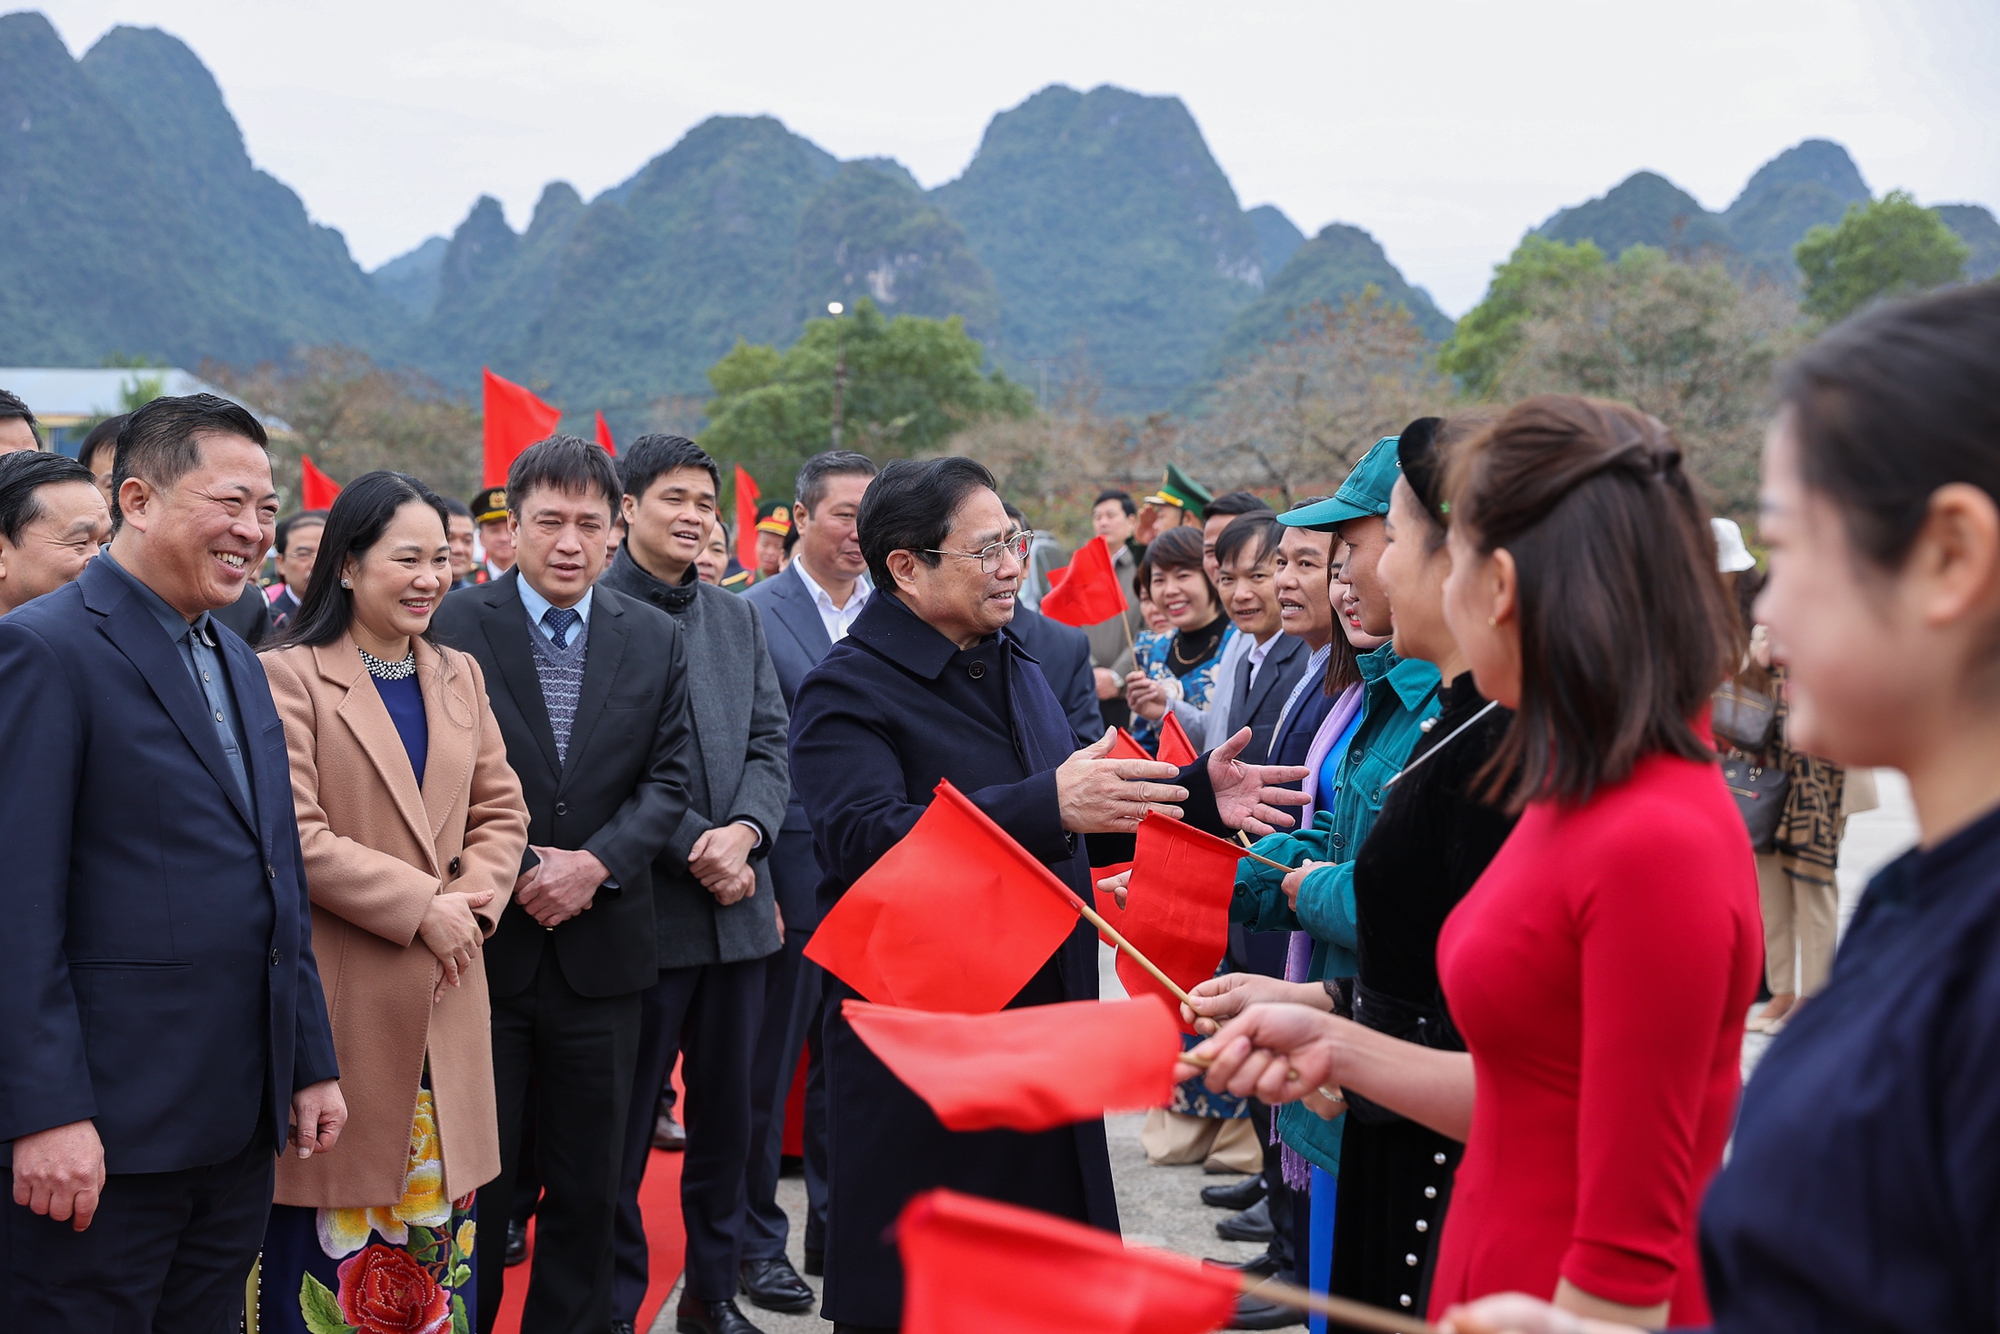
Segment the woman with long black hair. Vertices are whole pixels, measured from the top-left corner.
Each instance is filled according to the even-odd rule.
[[[527,811],[475,660],[429,640],[431,618],[451,581],[445,503],[413,476],[379,470],[355,479],[340,493],[327,518],[306,596],[280,641],[261,655],[289,746],[297,820],[312,904],[313,929],[350,1119],[338,1154],[281,1160],[261,1271],[259,1331],[301,1331],[326,1328],[334,1315],[360,1328],[437,1329],[457,1315],[476,1325],[475,1190],[498,1174],[500,1163],[482,942],[496,927],[527,847]]]

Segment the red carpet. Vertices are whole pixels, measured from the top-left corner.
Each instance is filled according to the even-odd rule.
[[[639,1198],[647,1237],[650,1272],[648,1287],[635,1327],[638,1334],[646,1334],[681,1274],[686,1250],[680,1198],[682,1154],[653,1150],[650,1155]],[[506,1271],[504,1294],[493,1334],[520,1334],[522,1314],[533,1264],[535,1224],[531,1218],[527,1231],[529,1260]],[[504,1246],[505,1222],[496,1223],[489,1233],[482,1218],[482,1232],[494,1236]],[[672,1077],[684,1109],[686,1096],[677,1061]]]

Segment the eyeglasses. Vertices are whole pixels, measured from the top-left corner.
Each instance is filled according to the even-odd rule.
[[[936,549],[922,549],[928,554],[948,555],[968,559],[976,559],[980,561],[982,573],[992,574],[999,569],[1003,555],[1011,554],[1017,563],[1026,563],[1033,534],[1029,531],[1021,531],[991,544],[977,552],[964,552]]]

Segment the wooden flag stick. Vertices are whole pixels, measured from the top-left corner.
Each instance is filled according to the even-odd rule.
[[[1188,994],[1151,961],[1133,946],[1099,914],[1079,900],[1078,904],[1084,917],[1116,948],[1124,952],[1182,1003],[1191,1005],[1191,999]]]
[[[1323,1294],[1272,1279],[1261,1279],[1245,1274],[1243,1294],[1294,1309],[1323,1314],[1346,1326],[1389,1334],[1439,1334],[1436,1326],[1414,1317],[1334,1296]]]
[[[1237,832],[1237,837],[1244,847],[1246,856],[1255,861],[1279,870],[1289,872],[1296,868],[1263,856],[1250,850],[1251,843],[1247,835],[1240,828]]]

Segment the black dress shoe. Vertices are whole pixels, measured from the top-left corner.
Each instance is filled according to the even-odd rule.
[[[1201,1203],[1208,1206],[1236,1211],[1248,1209],[1263,1199],[1266,1193],[1266,1183],[1261,1175],[1254,1175],[1232,1185],[1219,1185],[1203,1187],[1200,1192]]]
[[[740,1291],[759,1307],[779,1312],[798,1313],[809,1311],[817,1299],[811,1288],[784,1257],[743,1261],[739,1268]]]
[[[635,1334],[635,1322],[630,1320],[613,1319],[610,1323],[610,1334]]]
[[[1285,1328],[1305,1324],[1305,1315],[1301,1312],[1246,1295],[1238,1297],[1236,1313],[1229,1328],[1241,1330],[1268,1330]]]
[[[504,1265],[508,1267],[518,1266],[527,1260],[527,1246],[525,1226],[510,1221],[507,1226],[504,1253]]]
[[[1250,1242],[1269,1242],[1274,1235],[1267,1200],[1261,1200],[1254,1205],[1217,1223],[1216,1228],[1218,1235],[1227,1240]]]
[[[652,1138],[652,1146],[656,1149],[674,1152],[684,1151],[686,1147],[686,1131],[669,1110],[663,1108],[658,1112]]]
[[[806,1275],[823,1277],[825,1273],[825,1253],[823,1248],[805,1247],[803,1254],[803,1270]]]
[[[1283,1263],[1268,1249],[1249,1259],[1240,1261],[1228,1261],[1205,1258],[1204,1264],[1211,1267],[1259,1277],[1274,1277],[1289,1266]]]
[[[760,1330],[740,1312],[733,1299],[705,1302],[683,1298],[676,1311],[676,1334],[763,1334]]]

